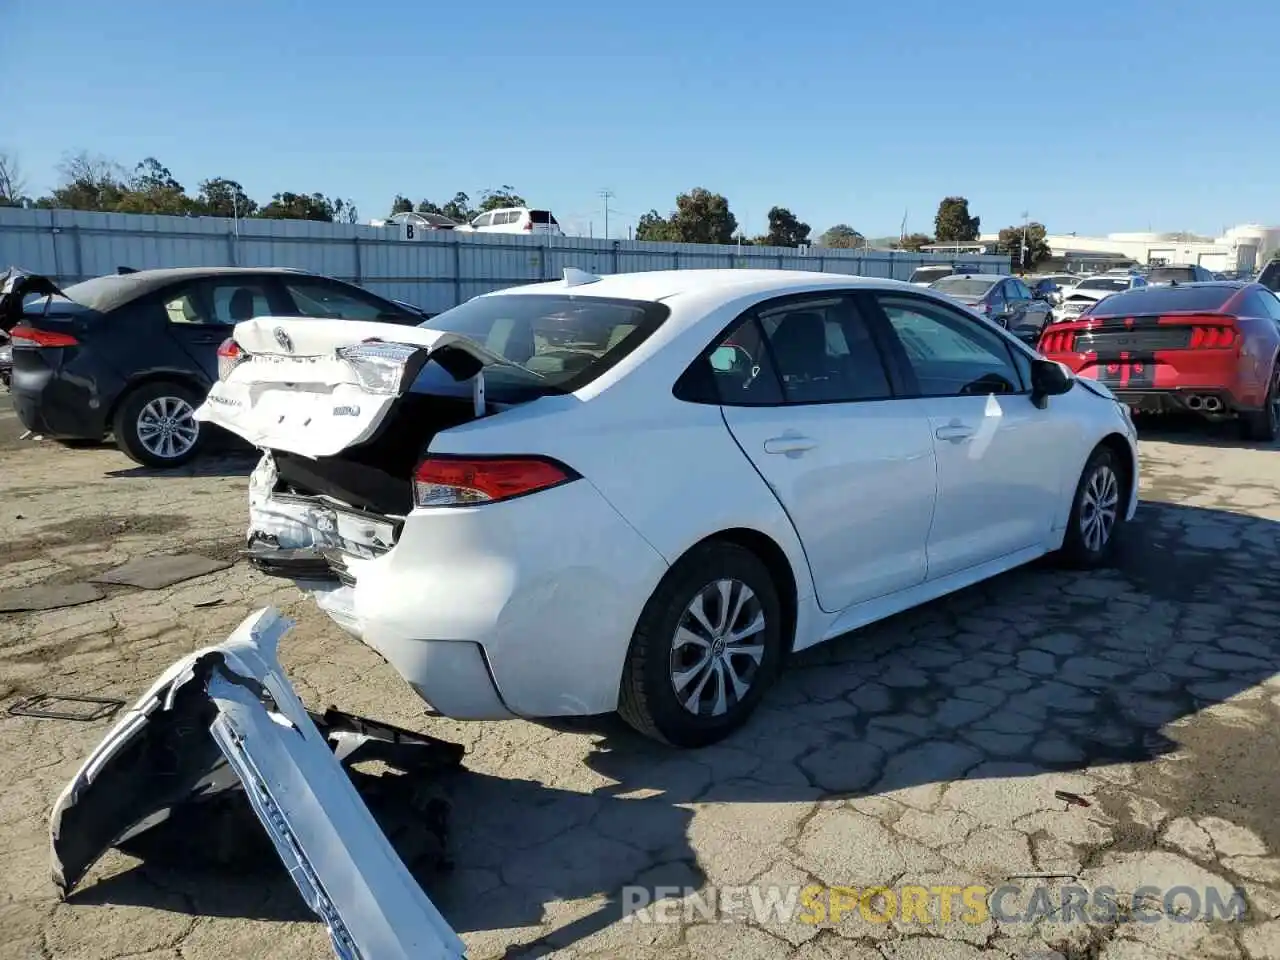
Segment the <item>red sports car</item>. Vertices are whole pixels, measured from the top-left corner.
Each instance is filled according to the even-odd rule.
[[[1064,363],[1079,375],[1103,383],[1137,412],[1192,411],[1212,419],[1238,418],[1246,438],[1269,443],[1280,433],[1280,297],[1259,283],[1221,281],[1142,287],[1107,296],[1076,319],[1047,326],[1038,343],[1043,356]]]

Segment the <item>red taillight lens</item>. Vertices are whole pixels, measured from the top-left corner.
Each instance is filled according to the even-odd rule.
[[[525,222],[522,229],[525,231],[531,232],[533,228],[533,224],[531,220]]]
[[[1040,349],[1042,353],[1052,353],[1073,352],[1076,333],[1073,331],[1051,331],[1043,336],[1040,342]]]
[[[1219,349],[1232,347],[1236,342],[1238,334],[1233,328],[1213,326],[1195,326],[1192,330],[1189,344],[1191,348]]]
[[[218,374],[219,379],[225,381],[234,369],[250,358],[233,338],[226,338],[217,349]]]
[[[30,326],[19,325],[12,328],[9,335],[12,346],[19,347],[54,348],[78,346],[77,338],[69,334],[38,329]]]
[[[419,507],[476,505],[506,500],[554,487],[577,479],[578,475],[569,468],[550,460],[536,457],[465,458],[459,457],[429,456],[417,466],[413,479],[415,505]]]

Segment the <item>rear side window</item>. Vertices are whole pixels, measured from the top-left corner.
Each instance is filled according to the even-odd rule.
[[[1153,287],[1149,286],[1110,295],[1098,303],[1090,313],[1095,316],[1121,316],[1156,315],[1167,312],[1198,311],[1209,312],[1218,311],[1239,289],[1235,287],[1221,286],[1189,287]]]
[[[486,373],[486,383],[553,392],[573,392],[594,380],[645,341],[667,318],[670,309],[657,302],[595,297],[547,295],[496,295],[475,298],[419,324],[422,328],[460,333],[507,360],[511,366],[492,366]]]
[[[558,225],[558,223],[550,211],[544,210],[530,210],[530,216],[533,223],[541,225]]]

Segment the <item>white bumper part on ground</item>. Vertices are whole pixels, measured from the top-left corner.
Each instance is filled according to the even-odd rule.
[[[233,771],[306,903],[326,925],[336,954],[346,960],[431,960],[464,957],[463,944],[406,869],[289,684],[276,658],[277,642],[292,624],[270,608],[249,616],[224,643],[198,651],[175,663],[115,726],[60,796],[50,817],[54,879],[65,895],[108,847],[166,817],[165,801],[194,785],[206,785],[220,766]],[[122,796],[138,800],[141,809],[123,809]]]

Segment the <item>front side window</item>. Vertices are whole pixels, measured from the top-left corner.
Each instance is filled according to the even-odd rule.
[[[367,299],[336,285],[312,280],[285,280],[285,287],[296,307],[298,315],[308,317],[365,321],[385,321],[391,313],[390,307],[372,298]]]
[[[917,382],[919,395],[929,397],[941,397],[1017,393],[1022,391],[1021,379],[1003,337],[982,322],[951,310],[944,305],[890,294],[876,294],[877,299],[900,343]]]

